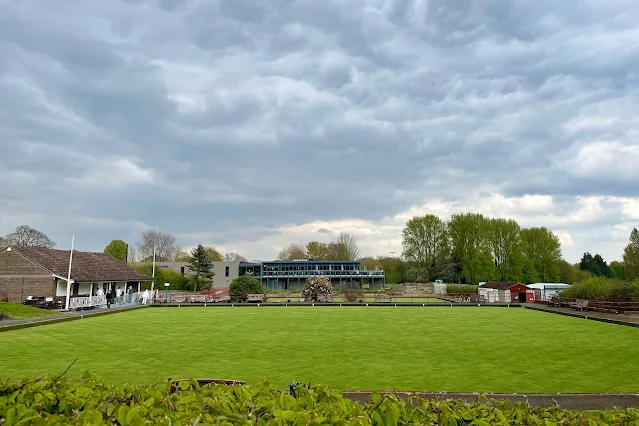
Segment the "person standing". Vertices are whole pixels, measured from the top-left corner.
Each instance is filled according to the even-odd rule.
[[[113,297],[113,293],[112,290],[109,290],[106,296],[107,308],[110,308],[112,301]]]

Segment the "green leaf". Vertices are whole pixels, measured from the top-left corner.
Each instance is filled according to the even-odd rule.
[[[121,405],[118,409],[117,413],[116,418],[120,425],[124,426],[128,425],[127,419],[127,415],[129,411],[128,407],[124,405]]]

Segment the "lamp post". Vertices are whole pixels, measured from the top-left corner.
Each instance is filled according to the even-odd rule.
[[[168,282],[164,284],[165,288],[165,303],[168,303],[168,292],[170,284]]]

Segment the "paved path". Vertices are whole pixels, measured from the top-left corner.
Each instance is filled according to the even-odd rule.
[[[589,311],[579,311],[568,308],[558,307],[551,307],[540,304],[528,304],[524,307],[531,309],[547,312],[578,317],[586,319],[637,327],[639,327],[639,315],[634,315],[612,314]]]
[[[10,320],[4,320],[0,321],[0,332],[4,328],[12,328],[13,326],[30,324],[35,325],[42,323],[42,325],[49,323],[55,323],[57,320],[75,317],[87,317],[98,314],[103,314],[110,311],[121,311],[134,309],[142,306],[140,305],[133,305],[130,304],[126,305],[112,305],[110,309],[105,306],[96,308],[89,310],[62,312],[50,316],[26,319]]]

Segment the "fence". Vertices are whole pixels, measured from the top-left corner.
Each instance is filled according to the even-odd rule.
[[[69,302],[69,309],[85,309],[103,306],[107,305],[106,296],[102,295],[103,296],[94,296],[72,297]],[[135,292],[137,293],[128,294],[118,297],[114,297],[112,301],[112,305],[119,306],[127,306],[143,304],[152,304],[152,298],[149,292],[145,301],[144,292]]]

